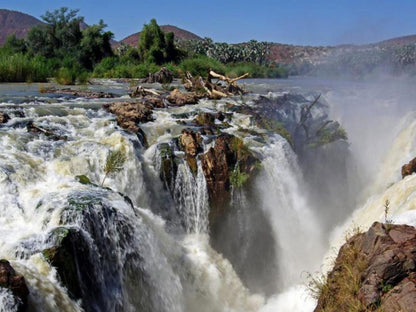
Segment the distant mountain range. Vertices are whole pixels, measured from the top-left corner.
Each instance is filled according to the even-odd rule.
[[[9,35],[15,34],[17,38],[22,38],[26,36],[28,32],[32,27],[43,23],[40,20],[30,15],[15,11],[12,11],[4,9],[0,9],[0,45],[3,45]]]
[[[358,46],[352,45],[342,45],[331,47],[300,46],[277,43],[273,43],[270,52],[270,59],[276,62],[287,63],[302,62],[306,61],[312,63],[334,53],[334,51],[339,52],[348,51],[352,49],[363,49],[382,48],[392,46],[411,44],[416,44],[416,35],[410,35],[386,40],[376,43]],[[5,41],[8,35],[14,34],[20,38],[25,37],[31,28],[42,23],[39,19],[24,13],[4,9],[0,9],[0,47]],[[162,25],[162,30],[166,32],[173,32],[176,38],[183,40],[200,40],[201,37],[189,31],[170,25]],[[137,46],[140,32],[137,32],[123,39],[119,42],[113,41],[112,44],[124,43],[131,46]],[[81,27],[87,27],[84,23]]]

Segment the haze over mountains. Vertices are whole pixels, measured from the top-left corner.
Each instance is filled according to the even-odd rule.
[[[350,45],[344,45],[332,47],[297,46],[280,43],[274,43],[270,52],[270,60],[277,62],[289,63],[307,61],[314,63],[314,60],[332,53],[335,49],[343,51],[358,47],[366,49],[373,48],[377,49],[392,46],[396,46],[412,44],[416,44],[416,35],[411,35],[386,40],[376,43],[358,46]],[[14,34],[19,38],[25,37],[30,29],[34,26],[42,24],[42,21],[30,15],[15,11],[4,9],[0,9],[0,45],[4,44],[8,35]],[[200,40],[201,37],[189,31],[170,25],[161,25],[162,30],[166,32],[173,32],[176,38],[183,40]],[[112,44],[123,43],[132,46],[137,46],[139,36],[140,32],[137,32],[117,42],[113,40]]]

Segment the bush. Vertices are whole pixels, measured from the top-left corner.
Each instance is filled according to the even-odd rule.
[[[194,76],[199,76],[206,77],[210,69],[214,70],[216,72],[224,74],[226,71],[226,67],[220,62],[206,56],[199,55],[199,56],[194,57],[186,59],[179,64],[179,68],[184,72],[190,72]]]
[[[47,77],[52,75],[51,70],[48,65],[46,59],[39,57],[31,58],[26,55],[20,53],[9,55],[5,53],[0,53],[0,82],[45,82],[47,79]]]

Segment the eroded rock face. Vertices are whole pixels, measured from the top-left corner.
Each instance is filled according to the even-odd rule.
[[[25,311],[27,304],[27,300],[29,293],[24,277],[20,275],[18,275],[8,261],[3,259],[4,260],[0,260],[0,287],[9,289],[12,293],[18,300],[20,304],[18,306],[18,311]]]
[[[197,173],[197,164],[196,155],[200,152],[202,151],[201,142],[202,144],[202,138],[200,134],[193,131],[189,129],[182,130],[182,134],[180,138],[180,143],[183,147],[185,152],[186,159],[189,166],[193,173]]]
[[[412,173],[416,172],[416,158],[414,158],[407,164],[403,165],[401,170],[402,178],[406,177],[407,176],[412,174]]]
[[[152,113],[152,107],[142,102],[116,102],[112,103],[103,105],[106,110],[116,115],[118,125],[127,130],[135,133],[139,132],[139,126],[136,124],[147,122],[153,120]]]
[[[257,160],[245,146],[241,139],[229,134],[223,133],[216,138],[214,147],[211,147],[205,154],[201,155],[202,168],[205,176],[211,205],[209,219],[211,224],[214,222],[216,217],[225,213],[226,207],[230,201],[231,175],[236,168],[237,162],[239,167],[238,172],[250,175],[254,171]]]
[[[10,117],[5,113],[0,112],[0,124],[5,123],[9,122],[7,121],[10,120]]]
[[[410,226],[404,225],[383,224],[376,222],[370,228],[368,232],[354,236],[341,248],[332,271],[328,275],[327,285],[329,289],[329,295],[319,298],[318,305],[315,311],[327,311],[336,307],[340,311],[350,311],[352,307],[342,303],[340,298],[346,294],[341,294],[340,286],[343,280],[355,278],[359,282],[357,293],[350,296],[355,296],[365,311],[382,311],[386,312],[401,311],[416,311],[416,229]],[[328,298],[337,298],[334,302],[329,303]]]

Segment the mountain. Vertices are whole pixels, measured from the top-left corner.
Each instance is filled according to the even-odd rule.
[[[195,34],[183,29],[170,25],[164,25],[159,27],[165,32],[173,32],[175,36],[175,38],[185,40],[199,40],[203,39]],[[124,43],[131,46],[136,47],[138,43],[138,39],[141,32],[137,32],[127,37],[119,42]]]
[[[38,25],[43,23],[36,18],[27,14],[21,13],[22,12],[13,11],[5,9],[0,9],[0,45],[4,44],[8,36],[14,34],[19,38],[25,37],[28,32],[32,27]]]

